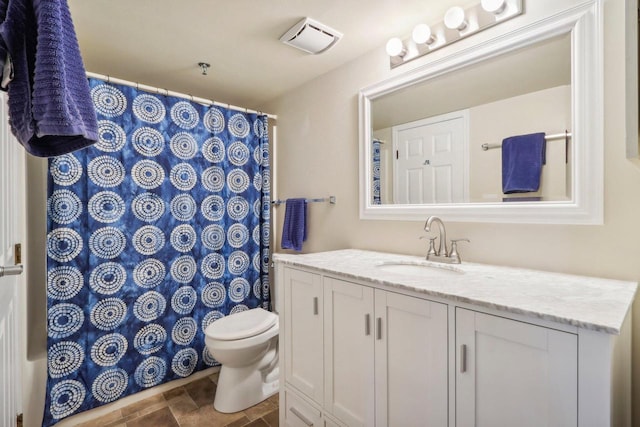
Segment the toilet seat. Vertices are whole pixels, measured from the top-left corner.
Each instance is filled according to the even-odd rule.
[[[224,317],[214,322],[205,329],[205,333],[209,338],[222,341],[240,340],[258,335],[272,328],[278,321],[278,316],[261,308],[255,308]]]

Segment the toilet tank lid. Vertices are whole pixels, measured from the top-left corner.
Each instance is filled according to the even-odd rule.
[[[278,316],[261,308],[255,308],[230,315],[217,320],[206,328],[205,333],[208,337],[219,340],[237,340],[251,337],[259,334],[271,328],[278,321]]]

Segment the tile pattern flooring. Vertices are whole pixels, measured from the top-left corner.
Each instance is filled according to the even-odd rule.
[[[151,397],[109,413],[96,419],[79,425],[78,427],[247,427],[278,427],[278,394],[242,412],[227,414],[217,412],[213,406],[213,402],[216,390],[217,373],[215,374]]]

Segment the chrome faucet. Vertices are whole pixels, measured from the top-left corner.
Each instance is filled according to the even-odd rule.
[[[434,222],[438,225],[439,233],[438,237],[429,238],[430,242],[426,259],[438,262],[457,264],[461,263],[461,259],[457,250],[457,242],[462,241],[470,242],[470,240],[465,238],[461,239],[451,239],[451,251],[449,251],[447,247],[446,232],[445,226],[441,219],[435,216],[430,216],[425,223],[424,229],[426,232],[430,232]],[[439,248],[435,250],[435,239],[439,238]]]
[[[434,222],[437,223],[439,230],[439,248],[436,252],[435,248],[430,248],[429,254],[427,255],[427,259],[429,259],[429,255],[442,256],[448,256],[448,252],[446,240],[446,230],[444,224],[440,218],[435,216],[430,216],[427,220],[425,224],[424,229],[426,232],[430,232]],[[433,245],[435,238],[430,240],[430,246],[434,246]],[[435,251],[433,254],[432,249]]]

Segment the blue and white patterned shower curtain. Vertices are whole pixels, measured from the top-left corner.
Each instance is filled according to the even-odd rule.
[[[381,205],[381,143],[378,139],[373,139],[372,144],[372,159],[373,195],[373,205]]]
[[[48,378],[44,425],[48,426],[65,417],[173,379],[181,378],[217,363],[205,348],[203,330],[212,322],[228,314],[260,306],[269,310],[268,258],[269,252],[270,181],[267,116],[241,113],[218,107],[207,107],[177,98],[145,93],[134,88],[90,80],[91,92],[98,118],[100,140],[95,146],[49,160],[49,175],[47,256],[48,334]]]

